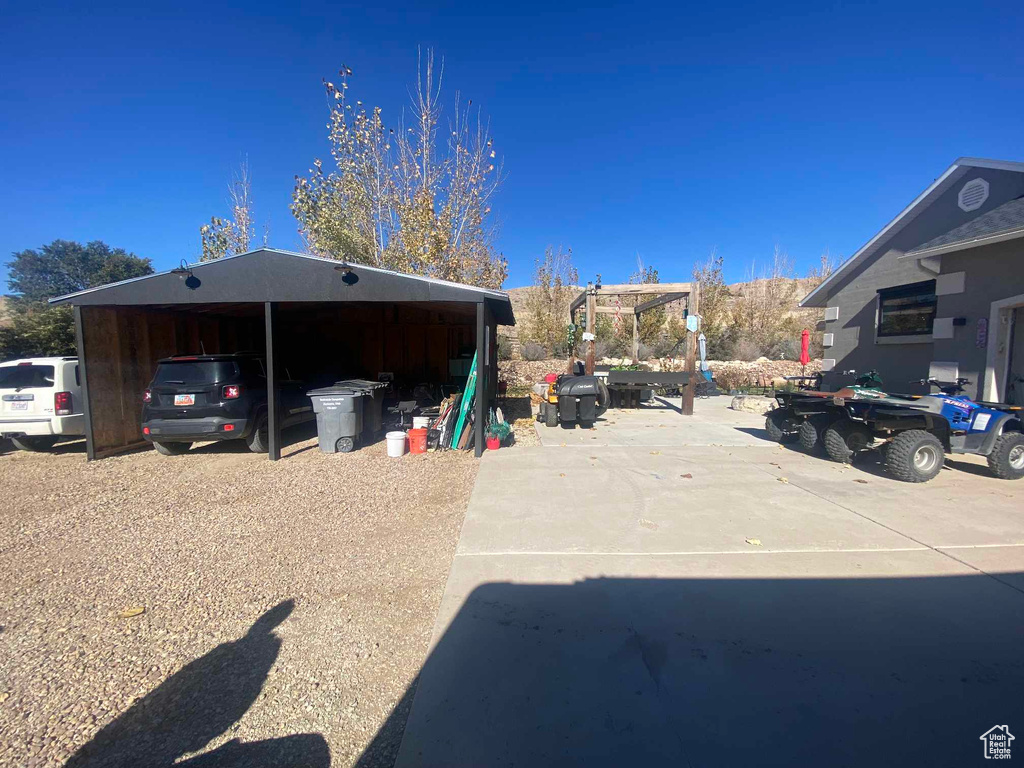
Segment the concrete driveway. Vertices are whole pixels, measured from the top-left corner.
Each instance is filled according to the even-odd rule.
[[[846,467],[765,441],[760,417],[727,410],[728,398],[699,402],[691,420],[666,409],[611,412],[590,432],[540,428],[543,446],[490,453],[483,460],[406,728],[398,766],[473,765],[969,765],[983,760],[981,734],[999,723],[1024,732],[1024,484],[995,480],[976,459],[957,459],[930,484],[909,485],[890,480],[878,465]]]

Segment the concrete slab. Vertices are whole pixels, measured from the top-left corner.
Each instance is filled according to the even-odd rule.
[[[1019,688],[1024,682],[1018,642],[1024,627],[1024,595],[932,551],[665,557],[456,556],[432,649],[423,671],[397,763],[400,767],[454,765],[964,765],[981,758],[978,735],[1019,711]]]
[[[719,397],[695,401],[694,416],[682,416],[680,412],[681,402],[679,398],[659,398],[656,403],[636,409],[615,409],[607,411],[595,424],[593,429],[535,426],[542,444],[547,447],[612,446],[654,447],[723,445],[728,446],[760,446],[763,442],[758,433],[763,429],[764,417],[749,413],[732,411],[726,407],[731,398]]]
[[[711,446],[663,449],[605,448],[588,451],[537,447],[488,455],[483,459],[457,550],[462,553],[553,552],[681,553],[750,550],[747,538],[760,539],[764,548],[775,550],[922,548],[919,544],[814,495],[760,467],[737,461],[728,449]],[[771,449],[734,448],[736,456],[753,456],[769,470],[776,453]]]
[[[1018,712],[1024,668],[1019,651],[1024,619],[1024,483],[999,482],[960,460],[928,485],[903,485],[869,464],[847,467],[765,441],[760,416],[727,411],[723,400],[699,402],[694,419],[650,411],[613,413],[597,441],[578,431],[577,440],[487,454],[482,462],[400,752],[397,766],[486,765],[962,765],[981,759],[979,735]]]

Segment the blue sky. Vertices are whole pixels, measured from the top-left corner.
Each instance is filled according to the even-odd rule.
[[[226,184],[238,162],[248,156],[259,222],[269,221],[272,246],[295,249],[301,245],[288,206],[294,178],[327,153],[325,97],[320,83],[345,63],[355,71],[350,93],[396,119],[415,77],[417,46],[432,47],[445,59],[445,96],[458,90],[488,113],[508,177],[494,207],[502,226],[499,246],[510,261],[510,287],[529,283],[534,260],[548,244],[571,247],[582,278],[625,279],[640,256],[667,280],[686,280],[693,263],[717,247],[732,281],[779,244],[805,273],[825,248],[844,258],[860,246],[960,155],[1024,160],[1024,3],[811,3],[591,5],[504,3],[367,4],[251,2],[194,4],[13,3],[0,0],[0,212],[0,257],[59,238],[104,241],[152,258],[159,269],[198,257],[200,223],[226,211]]]

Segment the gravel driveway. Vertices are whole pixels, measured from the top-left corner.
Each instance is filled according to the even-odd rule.
[[[285,461],[273,463],[233,445],[200,447],[188,456],[168,458],[146,451],[87,464],[82,443],[59,447],[56,454],[0,454],[0,597],[0,765],[19,765],[158,765],[217,750],[186,762],[191,765],[391,765],[402,733],[376,733],[395,705],[410,706],[408,692],[422,662],[478,464],[465,452],[387,459],[383,443],[346,455],[323,455],[308,441],[287,448]]]

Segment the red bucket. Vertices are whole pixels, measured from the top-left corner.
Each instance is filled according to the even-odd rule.
[[[407,432],[409,444],[409,452],[412,454],[419,454],[426,453],[427,449],[427,429],[420,428],[418,429],[411,429]]]
[[[486,445],[488,450],[496,450],[500,449],[501,445],[501,439],[497,437],[488,436],[486,439]]]

